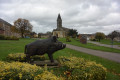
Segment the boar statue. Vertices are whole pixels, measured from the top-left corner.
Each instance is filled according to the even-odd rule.
[[[26,59],[29,60],[30,60],[30,56],[39,55],[45,55],[43,54],[47,53],[49,58],[52,64],[54,62],[53,58],[53,54],[54,52],[65,48],[66,46],[66,44],[62,44],[64,43],[58,41],[56,36],[52,36],[51,38],[41,40],[37,40],[33,42],[26,45],[25,46],[25,52],[24,52],[26,55]]]

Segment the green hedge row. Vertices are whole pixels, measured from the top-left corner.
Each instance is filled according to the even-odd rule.
[[[14,54],[8,54],[8,57],[7,55],[6,60],[11,61],[18,61],[22,62],[26,61],[26,55],[23,53],[16,53]],[[37,61],[41,61],[45,60],[45,56],[43,55],[37,55],[29,57],[32,59],[30,60]]]
[[[18,40],[20,39],[15,36],[8,37],[1,35],[0,36],[0,40]]]

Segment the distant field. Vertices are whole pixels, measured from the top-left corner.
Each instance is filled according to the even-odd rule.
[[[62,43],[70,44],[82,47],[91,49],[104,51],[109,52],[111,52],[120,53],[120,50],[118,49],[112,48],[101,46],[96,45],[91,43],[83,44],[79,43],[81,42],[76,39],[71,38],[71,42],[66,42],[66,39],[64,38],[59,38],[59,41],[64,42]]]
[[[101,64],[108,69],[107,75],[107,79],[105,80],[120,80],[120,76],[117,75],[120,74],[120,68],[119,70],[120,66],[120,63],[117,63],[106,59],[100,58],[96,56],[94,56],[80,52],[66,48],[65,49],[58,51],[54,53],[54,59],[56,59],[60,56],[72,56],[81,57],[92,61],[96,61],[97,63]],[[5,58],[8,54],[13,53],[23,53],[24,51],[24,46],[29,43],[33,41],[35,41],[35,39],[20,39],[19,41],[5,40],[0,40],[0,59],[2,60],[6,60],[6,58]],[[47,60],[48,58],[46,54]]]

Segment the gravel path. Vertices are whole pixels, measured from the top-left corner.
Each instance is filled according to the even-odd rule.
[[[75,50],[89,54],[97,56],[110,60],[120,63],[120,54],[118,53],[114,53],[101,51],[89,49],[85,48],[72,45],[68,44],[66,44],[66,47],[71,49]]]
[[[111,45],[103,44],[102,44],[98,42],[88,41],[88,43],[92,43],[100,46],[110,47],[111,49],[112,46]],[[113,48],[120,49],[120,47],[118,45],[114,45],[113,44]]]

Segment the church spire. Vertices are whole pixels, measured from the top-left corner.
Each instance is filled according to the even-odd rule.
[[[59,12],[57,20],[60,19],[61,19],[60,13]]]
[[[58,14],[57,23],[57,28],[59,31],[62,27],[62,20],[60,14]]]

